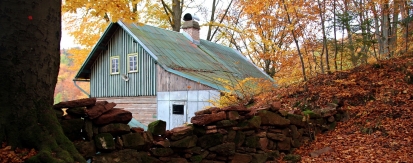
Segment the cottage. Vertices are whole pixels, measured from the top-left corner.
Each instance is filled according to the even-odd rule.
[[[221,79],[235,82],[248,77],[272,79],[249,61],[237,51],[231,48],[208,41],[199,39],[199,23],[194,20],[186,20],[183,24],[181,33],[151,26],[134,23],[127,23],[120,21],[109,25],[84,62],[74,79],[75,84],[80,81],[90,82],[90,97],[95,97],[99,100],[104,100],[117,103],[117,108],[123,108],[133,113],[133,117],[145,125],[155,120],[160,119],[166,121],[169,129],[190,121],[195,112],[207,106],[211,105],[208,100],[219,97],[220,91],[225,90],[225,84]]]

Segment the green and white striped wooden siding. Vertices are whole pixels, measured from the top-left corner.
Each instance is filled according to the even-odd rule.
[[[90,87],[91,97],[109,97],[132,96],[152,96],[156,95],[156,67],[155,60],[145,51],[141,45],[133,41],[133,38],[120,28],[118,28],[111,39],[108,43],[108,48],[102,52],[94,63],[91,69],[91,83]],[[132,53],[138,53],[138,72],[130,73],[128,72],[127,55]],[[120,74],[112,75],[110,73],[110,57],[119,55],[120,63]],[[129,81],[123,80],[121,76],[123,73],[129,77]]]

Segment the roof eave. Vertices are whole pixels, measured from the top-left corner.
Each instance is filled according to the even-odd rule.
[[[74,80],[83,79],[90,79],[84,76],[86,76],[85,73],[90,73],[90,70],[91,69],[87,70],[89,67],[86,66],[89,64],[94,61],[90,60],[96,55],[98,55],[98,53],[96,53],[99,49],[101,47],[99,47],[103,41],[106,36],[107,38],[108,32],[109,34],[110,29],[115,27],[114,24],[116,23],[110,23],[98,41],[94,46],[86,59],[83,63],[81,67],[78,72],[74,78]],[[87,72],[88,70],[89,72]]]

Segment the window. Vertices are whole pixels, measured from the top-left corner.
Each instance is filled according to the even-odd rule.
[[[118,74],[120,73],[119,68],[119,56],[114,56],[110,58],[110,68],[111,66],[110,73],[113,74]]]
[[[184,105],[179,105],[173,104],[172,107],[172,113],[174,114],[178,114],[183,115],[184,113]]]
[[[138,56],[137,54],[128,54],[128,72],[138,72],[138,68],[137,64]]]

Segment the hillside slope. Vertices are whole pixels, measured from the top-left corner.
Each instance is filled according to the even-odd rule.
[[[413,57],[404,57],[383,61],[376,64],[357,67],[349,71],[336,72],[329,75],[320,75],[301,85],[278,89],[273,95],[282,102],[284,109],[291,110],[299,110],[315,108],[324,106],[328,103],[337,103],[341,110],[347,111],[351,117],[348,120],[338,123],[335,130],[317,135],[315,140],[304,145],[293,153],[302,155],[302,162],[413,162],[413,71]],[[322,154],[318,157],[310,157],[309,153],[313,151],[321,149],[326,147],[330,147],[335,151]]]

